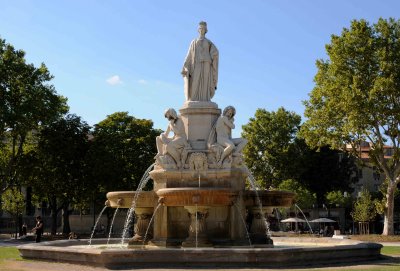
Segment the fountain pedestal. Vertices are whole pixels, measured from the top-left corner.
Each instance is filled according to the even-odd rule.
[[[182,244],[183,247],[211,247],[212,243],[208,240],[207,233],[207,228],[206,219],[208,216],[210,207],[204,206],[185,206],[184,208],[189,212],[189,216],[191,221],[188,232],[189,233],[188,237]]]
[[[136,207],[135,210],[135,218],[136,222],[134,226],[134,230],[135,234],[132,239],[129,240],[128,245],[129,246],[134,246],[146,244],[153,236],[151,225],[149,226],[153,213],[154,208],[148,207]],[[147,236],[146,237],[146,232],[147,232]],[[148,233],[147,231],[149,229]]]
[[[156,214],[155,221],[164,221],[166,224],[164,228],[166,230],[163,237],[162,232],[154,231],[155,235],[152,244],[156,244],[176,245],[181,244],[186,247],[196,247],[196,232],[197,234],[197,246],[207,247],[212,245],[215,239],[228,241],[233,240],[228,228],[232,223],[231,218],[228,214],[233,203],[237,197],[238,193],[230,189],[222,188],[214,188],[182,187],[180,188],[168,188],[160,189],[156,192],[167,212]],[[157,227],[157,222],[154,226]]]
[[[221,115],[221,111],[216,103],[208,101],[209,102],[203,101],[189,101],[185,102],[184,106],[179,110],[183,121],[185,125],[185,130],[187,137],[189,143],[194,150],[203,150],[203,151],[207,149],[207,140],[211,129],[217,118]]]

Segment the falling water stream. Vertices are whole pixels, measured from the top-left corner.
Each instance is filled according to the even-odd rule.
[[[234,207],[235,206],[242,221],[245,229],[246,231],[246,233],[249,243],[250,248],[252,245],[248,229],[247,230],[247,226],[244,218],[237,203],[234,203]]]
[[[127,217],[125,221],[124,227],[122,235],[121,245],[123,246],[128,230],[131,226],[131,222],[134,212],[136,206],[136,202],[138,198],[140,193],[151,178],[150,179],[149,173],[154,166],[156,164],[154,163],[150,165],[143,175],[141,179],[137,188],[135,196],[133,200],[130,208],[128,212]]]
[[[148,232],[150,228],[154,218],[158,210],[161,205],[161,203],[158,203],[158,204],[155,209],[151,218],[148,226],[145,233],[143,241],[143,246],[145,245],[146,237],[147,239]]]
[[[266,231],[266,235],[270,238],[271,236],[270,227],[269,229],[269,224],[266,217],[265,216],[264,212],[262,210],[262,204],[258,194],[259,187],[256,184],[256,182],[253,175],[251,174],[250,170],[247,169],[248,173],[248,179],[253,190],[255,191],[257,204],[258,204],[260,209],[260,213],[265,224]]]
[[[196,221],[195,224],[196,228],[195,229],[195,238],[196,248],[198,248],[198,205],[196,204],[195,221]],[[198,177],[198,186],[200,189],[201,185],[201,177],[199,172]]]
[[[96,221],[91,234],[89,241],[89,246],[91,246],[91,243],[95,232],[97,227],[98,222],[99,222],[102,215],[105,210],[108,206],[104,206],[100,213],[99,214]]]
[[[313,232],[308,220],[307,219],[305,215],[301,209],[297,204],[294,204],[294,205],[302,214],[310,230],[311,235]]]
[[[119,209],[119,207],[117,207],[114,213],[111,224],[108,237],[107,244],[108,246],[111,237],[113,226],[116,215]]]

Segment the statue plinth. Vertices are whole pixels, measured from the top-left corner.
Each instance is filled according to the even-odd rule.
[[[187,101],[179,111],[183,122],[184,122],[186,135],[191,146],[195,150],[207,150],[207,142],[211,129],[218,118],[221,114],[221,111],[216,103],[212,102],[192,101]]]

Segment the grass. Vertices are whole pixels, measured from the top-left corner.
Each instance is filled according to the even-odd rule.
[[[349,270],[366,271],[397,271],[400,269],[400,265],[396,265],[386,266],[382,265],[377,267],[377,266],[361,268],[357,267],[352,268],[352,267],[347,268],[333,269],[323,269],[323,271],[345,271]]]
[[[400,255],[400,246],[384,246],[381,250],[381,254],[388,255]]]
[[[18,260],[22,260],[22,259],[17,248],[15,247],[0,247],[0,263],[3,261],[7,259]]]
[[[400,235],[385,236],[377,234],[370,234],[368,235],[351,235],[350,238],[356,240],[372,242],[400,242]]]

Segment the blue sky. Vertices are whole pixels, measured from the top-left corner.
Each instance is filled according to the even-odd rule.
[[[237,110],[235,136],[240,136],[241,125],[246,124],[258,107],[273,111],[282,106],[303,116],[304,108],[302,104],[313,87],[313,78],[316,72],[315,60],[326,57],[325,44],[329,43],[331,34],[340,34],[343,27],[348,27],[353,19],[365,19],[374,24],[379,17],[399,19],[400,1],[340,0],[333,1],[301,0],[258,0],[236,1],[223,0],[183,1],[85,0],[34,1],[0,0],[0,37],[27,53],[27,61],[38,65],[43,61],[55,77],[52,82],[59,94],[67,97],[71,112],[80,116],[92,126],[116,111],[126,111],[138,118],[153,119],[155,128],[166,129],[167,123],[163,116],[164,109],[171,107],[178,109],[184,104],[183,82],[180,72],[191,40],[197,36],[197,25],[202,19],[208,23],[207,37],[214,42],[220,53],[218,89],[213,99],[222,109],[228,105],[234,105]]]

